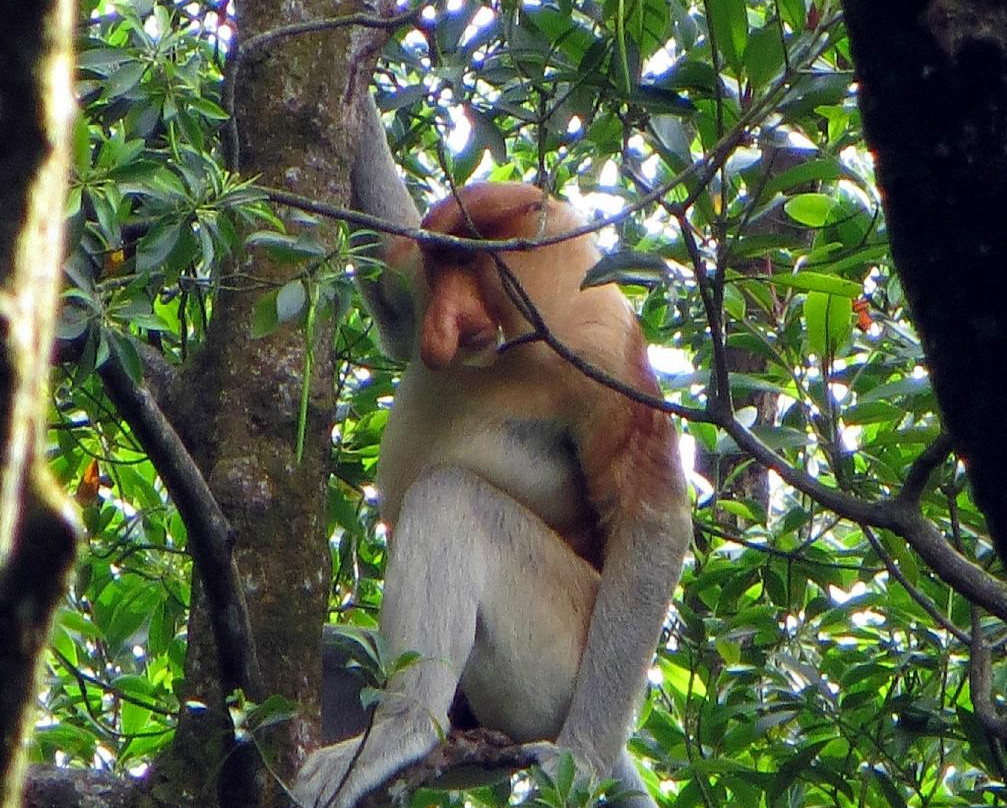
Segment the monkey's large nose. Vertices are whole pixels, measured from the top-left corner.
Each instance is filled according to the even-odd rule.
[[[454,360],[460,349],[478,352],[496,343],[498,328],[483,300],[473,273],[463,269],[439,270],[431,280],[432,296],[423,320],[420,338],[421,359],[432,370],[447,368]]]

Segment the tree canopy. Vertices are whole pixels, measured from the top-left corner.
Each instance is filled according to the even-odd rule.
[[[532,181],[573,202],[592,222],[605,255],[584,283],[619,282],[636,306],[662,386],[664,407],[678,417],[695,505],[695,541],[655,662],[632,748],[653,791],[670,806],[876,806],[997,805],[1007,776],[998,701],[1007,599],[989,532],[942,422],[923,349],[894,263],[872,155],[865,144],[847,26],[835,0],[452,1],[399,8],[374,76],[374,89],[404,181],[421,208],[473,179]],[[381,356],[351,277],[378,269],[351,231],[345,206],[320,179],[313,199],[278,184],[309,170],[311,161],[293,149],[271,159],[254,145],[314,127],[305,116],[263,120],[261,132],[233,113],[269,69],[283,71],[288,47],[311,47],[353,24],[382,30],[373,12],[307,21],[248,36],[241,3],[79,0],[77,90],[82,110],[74,131],[66,286],[49,416],[50,467],[81,507],[87,539],[48,653],[30,755],[36,761],[138,774],[169,749],[195,673],[185,662],[194,594],[192,524],[142,430],[109,387],[145,383],[193,451],[231,426],[186,404],[211,390],[224,401],[238,370],[206,358],[205,342],[234,295],[250,300],[241,339],[301,346],[283,384],[293,420],[263,425],[297,464],[315,448],[332,571],[328,616],[346,635],[376,626],[386,545],[372,484],[381,433],[401,368]],[[258,648],[264,689],[231,701],[236,721],[269,756],[269,727],[283,722],[297,705],[277,698],[272,645]],[[276,542],[240,550],[238,569],[250,560],[276,575],[273,602],[297,597]],[[234,483],[227,500],[209,460],[199,462],[228,518],[255,510],[261,491]],[[591,799],[562,778],[540,798],[557,807]],[[504,805],[510,788],[486,787],[468,795],[477,804]],[[459,797],[426,791],[423,804],[456,804]],[[253,630],[260,619],[259,592],[249,598]],[[961,385],[975,371],[961,355]]]

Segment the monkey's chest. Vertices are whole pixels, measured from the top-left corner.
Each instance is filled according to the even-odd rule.
[[[601,567],[603,543],[597,515],[588,498],[586,486],[574,445],[560,424],[545,419],[529,418],[496,418],[484,412],[478,415],[452,413],[447,406],[434,418],[417,419],[418,413],[393,412],[383,442],[377,482],[382,493],[382,515],[394,524],[406,490],[427,470],[438,465],[456,465],[474,472],[536,514],[580,555],[597,568]]]

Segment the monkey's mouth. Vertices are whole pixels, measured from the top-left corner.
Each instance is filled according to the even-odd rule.
[[[459,341],[459,349],[456,359],[457,363],[466,367],[488,367],[495,363],[498,355],[497,349],[503,341],[503,336],[500,328],[485,329],[469,334],[465,334]]]

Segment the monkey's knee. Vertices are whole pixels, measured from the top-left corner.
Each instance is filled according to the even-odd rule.
[[[476,474],[459,466],[447,464],[434,466],[423,473],[408,489],[403,499],[402,512],[419,511],[428,512],[432,510],[442,512],[446,509],[462,509],[473,507],[476,500],[481,496],[485,496],[490,486]]]
[[[474,473],[458,466],[443,465],[431,468],[411,485],[404,496],[395,532],[393,551],[401,546],[419,553],[424,544],[436,550],[435,558],[442,557],[450,551],[472,551],[470,545],[483,535],[492,533],[495,527],[486,520],[489,515],[501,513],[505,496]]]

